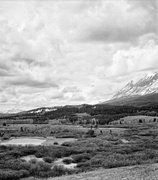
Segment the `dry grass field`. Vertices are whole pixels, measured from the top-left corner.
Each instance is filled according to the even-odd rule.
[[[157,180],[158,178],[158,164],[149,164],[145,165],[141,165],[125,167],[109,169],[103,169],[85,173],[82,173],[77,175],[73,175],[61,177],[52,178],[46,179],[49,180]]]

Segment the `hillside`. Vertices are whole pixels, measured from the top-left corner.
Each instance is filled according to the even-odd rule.
[[[65,176],[53,178],[49,178],[46,180],[154,180],[158,179],[158,164],[147,164],[145,165],[139,165],[126,167],[107,169],[102,169],[85,173],[83,173],[75,175]],[[43,180],[41,179],[36,179],[39,180]],[[24,179],[27,180],[29,179]]]
[[[158,93],[151,93],[153,94],[149,94],[141,96],[128,97],[124,98],[112,99],[108,101],[103,102],[103,104],[107,104],[119,106],[126,106],[124,105],[131,106],[153,106],[158,104]]]
[[[141,96],[154,93],[158,93],[158,73],[152,73],[154,74],[147,75],[139,80],[135,83],[134,84],[133,80],[131,81],[124,87],[113,96],[112,99],[117,99],[124,98],[128,97]]]
[[[59,119],[69,119],[69,120],[74,122],[78,119],[77,115],[80,114],[89,114],[89,118],[96,118],[98,119],[98,123],[102,125],[121,118],[126,116],[139,115],[153,115],[158,116],[158,105],[157,100],[154,95],[153,97],[148,95],[145,102],[143,97],[143,99],[139,98],[136,102],[136,98],[133,102],[132,99],[126,99],[126,101],[110,102],[111,104],[109,105],[105,104],[89,105],[85,104],[81,106],[67,106],[46,108],[44,107],[27,111],[26,111],[12,115],[0,116],[0,121],[12,119],[12,120],[21,119],[19,120],[33,119],[34,124],[44,124],[48,123],[48,120]],[[124,105],[124,102],[129,105]]]
[[[139,80],[135,83],[134,84],[133,80],[131,81],[124,87],[120,90],[113,96],[111,100],[103,102],[103,104],[117,105],[140,106],[149,106],[158,104],[158,73],[155,73],[147,75]]]

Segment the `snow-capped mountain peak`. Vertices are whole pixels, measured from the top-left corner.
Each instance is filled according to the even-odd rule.
[[[132,81],[131,81],[124,87],[114,95],[112,99],[114,99],[130,97],[141,95],[145,95],[153,93],[158,93],[158,73],[151,73],[147,75],[139,80],[135,83]]]

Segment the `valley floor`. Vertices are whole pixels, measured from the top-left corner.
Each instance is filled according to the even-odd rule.
[[[145,124],[141,124],[121,126],[115,126],[108,128],[102,128],[102,133],[98,134],[96,132],[96,137],[81,137],[76,141],[64,143],[60,145],[42,146],[0,146],[0,179],[5,180],[16,180],[24,178],[23,180],[154,180],[158,180],[158,123],[153,123]],[[68,165],[77,164],[73,169],[65,168],[56,162],[62,159],[63,163]],[[61,129],[59,133],[64,135],[69,132],[76,132],[75,130]],[[28,161],[25,158],[30,156],[35,158]],[[81,133],[86,135],[86,131]],[[42,162],[37,160],[42,158]]]

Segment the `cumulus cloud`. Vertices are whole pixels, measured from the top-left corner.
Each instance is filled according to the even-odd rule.
[[[45,81],[35,80],[31,78],[24,78],[26,77],[22,78],[13,79],[10,81],[9,82],[10,85],[19,86],[23,86],[42,88],[57,87],[58,87],[58,85],[54,83],[50,82],[46,80]]]
[[[109,67],[108,72],[108,76],[116,76],[123,75],[140,71],[153,69],[157,70],[158,68],[157,62],[158,52],[158,44],[154,41],[149,41],[148,44],[147,44],[142,47],[131,47],[130,49],[126,50],[120,50],[116,52],[113,56],[112,61],[112,65]]]
[[[62,91],[64,93],[74,92],[73,93],[81,92],[81,90],[79,90],[77,86],[69,86],[65,87]]]
[[[136,2],[130,3],[128,1],[123,0],[118,2],[114,1],[100,1],[102,2],[99,7],[94,7],[96,8],[89,10],[86,18],[84,23],[85,25],[84,27],[82,23],[81,33],[82,33],[81,37],[83,41],[87,41],[91,42],[94,41],[96,42],[103,41],[106,43],[110,43],[127,42],[132,43],[136,41],[138,41],[139,37],[149,33],[156,33],[157,31],[156,26],[157,16],[152,14],[155,14],[156,10],[152,12],[142,6],[142,4],[145,5],[150,3],[146,2],[148,3],[141,3],[141,6],[136,6],[133,9],[133,4]]]
[[[19,107],[23,108],[43,106],[47,106],[82,103],[96,103],[110,98],[119,88],[136,75],[139,77],[148,71],[154,71],[158,69],[156,63],[158,54],[157,37],[157,1],[128,0],[112,1],[107,0],[53,1],[6,1],[0,0],[0,91],[0,106],[2,109]]]

